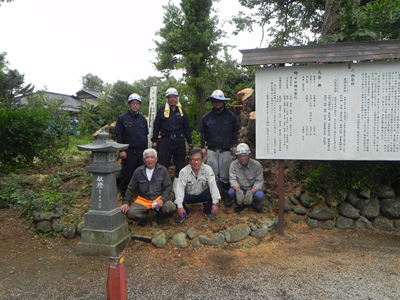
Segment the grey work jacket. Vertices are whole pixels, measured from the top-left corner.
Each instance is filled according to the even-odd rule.
[[[157,163],[152,176],[151,181],[149,181],[146,175],[146,166],[142,165],[135,170],[127,189],[125,196],[122,203],[130,205],[132,198],[136,196],[140,196],[148,200],[155,200],[157,197],[162,196],[161,200],[165,203],[166,201],[170,199],[170,194],[172,185],[167,169],[163,166]]]
[[[233,161],[230,166],[229,171],[229,180],[231,186],[237,186],[245,190],[249,190],[254,189],[262,190],[263,185],[264,181],[263,176],[263,169],[260,163],[254,159],[250,159],[247,167],[243,167],[238,160]]]

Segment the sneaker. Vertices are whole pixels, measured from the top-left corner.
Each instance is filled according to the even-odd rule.
[[[190,213],[184,218],[183,218],[178,215],[175,220],[176,223],[183,223],[185,219],[189,218],[191,215],[191,213]]]
[[[263,208],[261,207],[258,208],[254,207],[253,206],[254,211],[260,214],[263,213]]]
[[[212,214],[211,213],[207,214],[203,212],[202,211],[202,215],[206,217],[209,221],[215,221],[216,219],[216,217]]]
[[[234,211],[237,213],[238,213],[242,212],[245,207],[244,205],[240,206],[239,205],[235,207]]]

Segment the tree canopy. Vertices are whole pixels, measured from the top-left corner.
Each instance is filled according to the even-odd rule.
[[[307,44],[311,42],[321,42],[326,43],[337,42],[394,39],[400,38],[400,0],[296,0],[292,1],[280,0],[239,0],[242,6],[253,10],[249,15],[241,12],[230,21],[236,26],[235,34],[243,30],[253,31],[255,25],[263,28],[260,45],[267,34],[268,44],[272,47]]]
[[[368,0],[350,2],[352,1],[338,0],[333,0],[339,2],[339,10],[336,17],[340,25],[338,29],[330,34],[323,35],[322,42],[338,42],[345,41],[349,42],[364,41],[373,41],[391,39],[396,39],[400,38],[400,0],[380,0],[376,1]]]
[[[33,93],[34,87],[32,84],[25,85],[24,75],[20,74],[18,70],[13,70],[8,68],[8,62],[6,59],[6,52],[0,53],[0,107],[15,107],[18,103],[16,96],[25,96],[29,95]]]
[[[205,112],[205,93],[210,73],[210,67],[212,63],[216,58],[223,45],[217,41],[223,36],[223,31],[217,27],[218,20],[215,16],[211,16],[213,0],[182,0],[179,8],[170,2],[167,6],[163,6],[165,12],[163,20],[164,26],[156,33],[161,39],[161,41],[155,41],[156,46],[155,50],[157,54],[157,61],[155,65],[158,70],[163,72],[168,76],[172,70],[182,69],[184,71],[183,76],[188,88],[188,94],[192,94],[196,100],[200,115]]]
[[[99,91],[103,91],[104,85],[104,81],[97,76],[90,73],[86,74],[88,75],[82,76],[82,85],[83,89],[94,90]]]
[[[252,10],[251,14],[240,13],[232,19],[231,23],[237,25],[234,34],[247,30],[251,33],[256,25],[262,28],[262,35],[260,39],[260,46],[265,38],[265,34],[270,37],[269,42],[270,46],[274,46],[295,45],[307,43],[310,38],[310,34],[316,34],[320,32],[323,22],[323,12],[325,8],[325,0],[296,0],[292,1],[280,0],[239,0],[241,5]]]

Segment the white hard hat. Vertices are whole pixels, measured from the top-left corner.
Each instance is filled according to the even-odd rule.
[[[228,101],[231,99],[229,98],[225,98],[223,92],[220,90],[216,90],[212,93],[211,97],[208,97],[205,101],[205,102],[214,100],[223,101]]]
[[[236,152],[236,156],[240,156],[249,155],[251,154],[251,152],[248,145],[245,143],[239,143],[241,144],[237,145]]]
[[[178,93],[176,89],[174,88],[169,88],[166,92],[166,97],[170,96],[171,95],[178,96]]]
[[[128,98],[128,103],[134,100],[139,101],[141,104],[141,98],[138,94],[135,93],[131,94]]]

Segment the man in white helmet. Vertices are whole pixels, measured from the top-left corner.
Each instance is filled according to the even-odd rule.
[[[258,213],[262,213],[263,211],[261,204],[264,198],[264,194],[262,190],[264,181],[263,176],[263,168],[259,162],[250,158],[251,151],[246,143],[240,143],[236,149],[236,154],[237,160],[233,161],[230,166],[229,173],[231,188],[228,193],[230,199],[237,202],[237,205],[234,210],[239,214],[246,206],[250,206]]]
[[[122,165],[121,174],[122,178],[120,188],[122,197],[124,197],[129,183],[135,169],[144,164],[142,157],[143,152],[148,146],[148,142],[147,138],[148,132],[148,127],[147,120],[139,112],[141,102],[141,98],[138,94],[134,93],[128,97],[128,103],[129,111],[118,117],[114,131],[116,135],[118,143],[129,144],[129,148],[120,152],[120,157],[122,160]]]
[[[215,90],[205,101],[212,101],[213,109],[204,115],[198,126],[197,131],[201,132],[201,147],[203,154],[207,159],[207,164],[213,169],[216,179],[225,207],[231,207],[232,203],[231,199],[226,195],[230,187],[229,182],[229,167],[232,160],[232,155],[235,155],[236,151],[236,146],[238,142],[238,133],[241,127],[235,115],[230,111],[225,108],[225,103],[231,99],[225,98],[223,92],[220,90]]]
[[[157,148],[159,155],[159,163],[168,169],[171,163],[171,156],[175,167],[175,178],[177,178],[181,169],[185,166],[186,150],[185,137],[190,149],[193,148],[190,127],[186,111],[183,108],[179,101],[177,89],[173,88],[169,88],[166,92],[166,97],[167,101],[165,105],[160,107],[157,112],[154,122],[152,141],[153,148]],[[174,187],[176,184],[177,180],[174,180]]]

